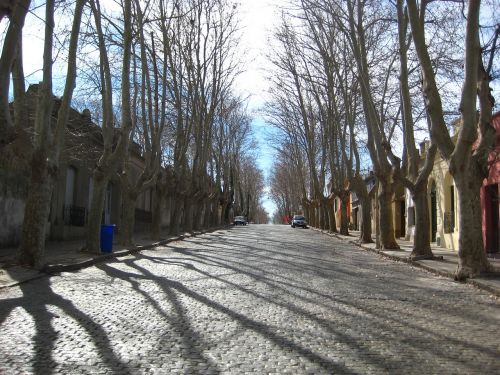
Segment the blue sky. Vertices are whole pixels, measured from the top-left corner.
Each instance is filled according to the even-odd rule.
[[[265,102],[268,88],[268,80],[266,80],[266,70],[270,67],[266,57],[269,46],[268,40],[271,33],[276,24],[278,7],[282,0],[257,0],[249,1],[241,1],[239,10],[242,28],[242,39],[240,43],[241,54],[244,59],[245,70],[236,81],[236,89],[244,96],[249,96],[249,108],[252,112],[254,119],[252,123],[254,132],[260,146],[259,155],[257,162],[260,167],[268,178],[274,156],[273,151],[266,143],[266,132],[270,127],[259,110]],[[264,207],[271,216],[276,209],[275,204],[265,195],[263,203]]]
[[[269,124],[267,124],[263,118],[259,116],[260,117],[255,117],[252,123],[253,128],[260,147],[258,154],[259,156],[257,161],[260,169],[264,171],[266,179],[269,177],[269,173],[271,169],[274,156],[274,152],[271,147],[267,144],[266,139],[266,134],[269,130]],[[267,193],[263,198],[263,205],[266,210],[272,218],[272,214],[276,209],[274,202],[268,198]]]
[[[243,72],[236,81],[236,90],[244,97],[248,97],[248,107],[254,118],[252,125],[260,147],[257,163],[264,172],[267,178],[272,164],[273,156],[272,150],[267,146],[264,132],[269,128],[259,110],[265,102],[265,98],[268,87],[268,83],[265,77],[269,64],[266,58],[269,35],[276,24],[277,16],[277,6],[285,0],[242,0],[239,5],[239,13],[241,28],[240,54],[243,64]],[[26,41],[24,45],[24,67],[28,82],[36,82],[41,80],[41,65],[43,53],[43,23],[32,14],[28,14],[24,36]],[[276,206],[268,199],[264,199],[264,206],[271,216]],[[55,63],[54,73],[62,69]]]

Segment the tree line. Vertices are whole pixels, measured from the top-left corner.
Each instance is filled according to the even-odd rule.
[[[415,238],[411,257],[432,258],[427,185],[437,152],[447,164],[458,194],[459,218],[459,266],[456,273],[458,280],[491,270],[483,247],[479,190],[489,171],[488,158],[495,145],[495,129],[491,126],[495,101],[492,92],[492,82],[498,74],[498,38],[500,31],[498,16],[499,1],[367,0],[296,0],[283,9],[281,21],[274,34],[270,98],[266,106],[267,118],[280,132],[274,143],[277,154],[270,182],[272,197],[278,207],[278,215],[284,218],[303,209],[312,226],[348,234],[348,208],[350,192],[354,192],[361,203],[362,215],[360,242],[372,242],[370,193],[363,179],[370,169],[376,178],[375,200],[378,208],[379,246],[385,249],[399,248],[395,236],[392,204],[397,186],[406,188],[413,200],[415,212]],[[333,199],[340,201],[340,223],[336,223]],[[459,118],[460,126],[456,137],[450,125],[454,118]],[[426,139],[428,146],[423,153],[419,153],[418,142]]]
[[[120,239],[124,245],[133,245],[135,205],[140,193],[150,188],[153,192],[152,239],[161,237],[160,210],[165,199],[170,198],[173,203],[169,231],[173,234],[228,223],[233,212],[257,221],[267,222],[267,214],[259,203],[265,186],[263,174],[253,163],[256,145],[245,100],[236,94],[234,79],[240,73],[236,48],[239,36],[236,4],[227,0],[120,0],[113,2],[82,0],[61,3],[50,0],[41,5],[29,0],[11,1],[1,8],[0,21],[6,24],[0,61],[0,165],[3,170],[14,169],[29,176],[19,255],[21,263],[38,268],[43,266],[47,219],[54,185],[60,172],[61,156],[66,152],[65,133],[71,106],[78,102],[91,103],[100,128],[102,144],[92,172],[92,193],[87,223],[86,250],[99,253],[100,228],[107,186],[112,179],[119,179],[122,193]],[[39,85],[34,118],[27,118],[25,78],[23,64],[23,32],[28,13],[35,13],[43,20],[43,78]],[[131,148],[138,144],[145,164],[137,177],[132,171]],[[55,78],[63,77],[61,103],[56,110],[54,104]]]

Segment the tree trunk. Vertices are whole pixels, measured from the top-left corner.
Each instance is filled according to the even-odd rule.
[[[57,172],[58,160],[53,157],[59,155],[52,150],[59,145],[53,143],[52,124],[52,110],[53,106],[52,89],[52,60],[54,13],[55,2],[50,0],[46,4],[45,16],[46,20],[43,59],[43,81],[39,88],[34,129],[34,150],[31,165],[31,174],[30,187],[26,204],[23,223],[21,243],[19,249],[19,259],[22,263],[38,269],[43,266],[44,258],[46,225],[49,214],[54,176]],[[18,40],[16,40],[13,49],[17,46]]]
[[[314,219],[312,214],[313,212],[312,208],[307,204],[308,203],[303,202],[303,207],[304,215],[308,221],[310,226],[314,226]]]
[[[153,197],[152,218],[151,235],[152,239],[156,241],[160,240],[161,236],[161,216],[165,201],[165,195],[163,191],[156,186],[153,190]]]
[[[218,207],[219,207],[217,199],[212,199],[210,204],[211,208],[211,216],[210,223],[209,227],[219,226],[220,225],[218,211]]]
[[[318,226],[321,230],[326,230],[327,228],[327,221],[325,216],[326,214],[326,208],[324,204],[324,200],[323,199],[319,199],[318,212],[319,221]]]
[[[3,41],[3,46],[0,58],[0,146],[10,141],[10,137],[13,136],[13,123],[10,115],[9,102],[9,96],[10,76],[13,62],[17,54],[17,49],[20,45],[19,41],[21,37],[26,15],[29,10],[30,0],[22,0],[15,2],[6,35]]]
[[[412,31],[412,35],[422,71],[424,97],[431,122],[430,136],[433,141],[438,147],[443,159],[447,161],[450,172],[454,179],[457,191],[460,211],[459,224],[459,264],[454,277],[459,280],[478,275],[481,271],[489,271],[491,267],[484,252],[482,236],[482,218],[479,192],[482,182],[487,175],[487,159],[494,142],[494,130],[488,135],[489,131],[481,126],[479,128],[481,135],[479,144],[473,152],[473,146],[478,134],[477,95],[480,94],[480,117],[486,119],[486,123],[491,122],[491,106],[493,102],[490,98],[489,74],[483,75],[485,72],[482,66],[482,50],[479,37],[480,2],[469,0],[468,4],[465,42],[464,79],[460,107],[462,122],[459,135],[455,144],[450,135],[445,122],[441,97],[435,77],[435,69],[428,52],[421,12],[415,0],[406,1]]]
[[[482,214],[479,190],[483,180],[471,172],[472,166],[469,170],[454,176],[456,185],[459,205],[459,256],[459,261],[455,276],[456,280],[463,280],[468,277],[474,277],[478,275],[482,272],[491,270],[491,266],[488,262],[484,248],[482,234]]]
[[[348,199],[348,195],[340,198],[340,211],[341,215],[340,219],[340,234],[345,235],[349,235],[348,220],[347,209]]]
[[[170,234],[177,236],[180,232],[180,228],[182,209],[183,203],[181,199],[176,195],[174,195],[173,202],[173,208],[171,214],[170,226],[169,230]]]
[[[45,242],[46,228],[50,209],[50,205],[53,185],[51,176],[48,175],[47,157],[46,153],[39,150],[33,154],[32,167],[32,173],[30,183],[30,189],[26,203],[22,231],[21,242],[19,248],[19,260],[21,264],[37,269],[41,269],[44,265]]]
[[[109,179],[105,178],[105,173],[98,169],[96,169],[93,174],[93,181],[91,205],[88,218],[87,235],[87,251],[98,254],[100,253],[100,234],[102,221],[102,217],[104,209],[106,191]]]
[[[224,225],[225,223],[225,215],[226,211],[227,203],[223,202],[220,206],[221,207],[220,212],[221,213],[217,215],[218,217],[218,224],[220,225]]]
[[[323,229],[327,231],[331,230],[330,229],[330,224],[329,220],[328,207],[329,203],[328,199],[324,198],[322,201],[322,210],[324,225]]]
[[[364,195],[358,196],[361,204],[361,220],[360,235],[360,239],[359,237],[361,243],[373,243],[372,234],[372,220],[371,215],[372,213],[371,200],[368,194]]]
[[[189,196],[185,198],[184,203],[183,227],[183,231],[191,233],[193,230],[194,210],[194,206],[193,197]]]
[[[396,241],[395,236],[393,214],[392,206],[394,198],[394,192],[391,183],[386,181],[380,181],[380,190],[378,198],[379,200],[379,213],[380,215],[379,220],[380,236],[381,244],[380,242],[381,249],[399,249],[399,246]]]
[[[372,234],[372,229],[371,216],[372,212],[371,199],[369,194],[365,183],[359,174],[357,174],[350,179],[350,186],[355,192],[358,198],[361,209],[360,238],[359,236],[360,243],[373,243]]]
[[[198,227],[197,230],[203,230],[209,227],[210,226],[211,216],[211,200],[207,198],[203,200],[201,205],[202,209],[202,215],[200,215],[200,219],[198,223]]]
[[[205,220],[205,214],[206,206],[205,201],[206,200],[202,199],[200,200],[196,200],[193,204],[193,230],[195,231],[199,231],[201,227],[202,227]]]
[[[122,195],[122,215],[121,236],[120,241],[122,245],[129,246],[133,246],[134,244],[133,238],[134,234],[135,220],[135,208],[138,194],[134,191],[124,191]]]
[[[415,229],[412,253],[410,254],[410,258],[416,258],[420,259],[424,258],[428,258],[432,259],[434,257],[430,245],[431,236],[430,231],[429,210],[427,192],[427,187],[424,186],[412,193],[412,197],[415,209]]]
[[[223,212],[223,219],[222,221],[224,225],[228,225],[230,222],[229,216],[231,208],[232,208],[232,204],[230,203],[231,204],[227,204],[224,211]]]
[[[334,207],[332,202],[329,200],[327,204],[327,208],[329,221],[329,232],[332,233],[336,233],[337,231],[337,229],[336,220]]]

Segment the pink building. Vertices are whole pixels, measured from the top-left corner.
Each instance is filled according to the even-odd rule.
[[[492,124],[496,130],[496,134],[495,149],[490,153],[489,160],[490,168],[489,175],[484,181],[481,190],[481,203],[483,215],[482,227],[483,231],[483,242],[485,247],[485,251],[489,253],[498,253],[500,249],[500,238],[499,234],[500,230],[499,194],[500,174],[500,111],[493,115]]]

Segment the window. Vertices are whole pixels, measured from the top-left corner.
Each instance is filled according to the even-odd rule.
[[[67,168],[66,181],[65,199],[64,201],[66,206],[74,205],[75,201],[75,197],[76,177],[76,168],[75,168],[71,166]]]
[[[76,206],[76,187],[77,169],[71,166],[67,167],[65,195],[64,197],[63,218],[65,225],[78,226],[84,226],[86,218],[86,208]]]
[[[444,232],[447,233],[453,233],[455,229],[455,200],[454,187],[452,184],[450,187],[450,193],[449,206],[447,210],[445,211],[444,216]]]

